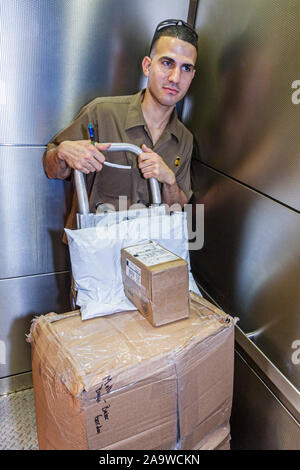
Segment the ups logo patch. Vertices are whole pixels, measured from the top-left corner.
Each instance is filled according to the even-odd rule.
[[[175,167],[179,167],[181,163],[181,157],[179,156],[177,156],[175,160]]]

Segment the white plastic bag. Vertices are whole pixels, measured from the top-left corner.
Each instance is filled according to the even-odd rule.
[[[96,227],[77,230],[64,229],[68,238],[73,277],[78,294],[76,302],[80,307],[83,320],[99,316],[111,314],[122,311],[135,310],[136,308],[125,295],[122,278],[121,265],[121,248],[147,242],[151,239],[184,259],[189,263],[188,238],[186,223],[186,214],[182,212],[176,212],[171,215],[161,215],[144,217],[128,220],[123,220],[119,223],[110,225],[100,224]],[[191,273],[189,264],[189,289],[201,295]]]

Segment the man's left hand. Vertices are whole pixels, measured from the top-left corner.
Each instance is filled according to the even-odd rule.
[[[149,148],[143,143],[142,148],[144,153],[140,154],[138,158],[138,166],[146,180],[152,177],[156,178],[159,182],[168,184],[173,185],[176,181],[175,175],[171,169],[167,166],[162,157]]]

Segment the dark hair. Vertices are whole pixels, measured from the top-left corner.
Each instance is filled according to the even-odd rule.
[[[158,39],[163,36],[174,37],[181,40],[185,41],[193,45],[198,52],[198,36],[195,30],[187,23],[182,20],[169,19],[171,20],[166,20],[158,24],[158,25],[153,36],[149,51],[149,56],[153,48]]]

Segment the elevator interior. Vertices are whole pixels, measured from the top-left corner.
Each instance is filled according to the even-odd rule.
[[[35,0],[23,2],[12,0],[0,4],[1,49],[0,74],[0,209],[0,394],[31,386],[31,367],[30,346],[25,340],[33,316],[51,311],[64,312],[69,309],[70,262],[67,250],[61,242],[62,229],[71,201],[71,183],[47,179],[42,169],[42,157],[48,141],[74,117],[81,107],[94,97],[134,93],[145,85],[139,64],[145,54],[156,23],[166,18],[191,19],[199,35],[199,54],[196,77],[183,104],[182,119],[195,135],[196,142],[192,173],[194,192],[192,202],[205,204],[204,246],[201,250],[191,251],[193,274],[204,295],[228,313],[237,317],[234,398],[232,418],[232,448],[299,448],[300,370],[298,349],[300,341],[299,281],[300,259],[299,122],[300,108],[293,84],[300,79],[299,46],[300,6],[292,0],[190,0],[123,0],[51,0]]]

